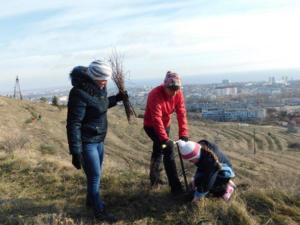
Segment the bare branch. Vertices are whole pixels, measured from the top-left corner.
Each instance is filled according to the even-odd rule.
[[[131,116],[134,115],[136,116],[136,114],[129,100],[128,96],[126,92],[125,83],[125,74],[123,70],[123,58],[115,49],[112,53],[112,54],[109,59],[112,69],[112,78],[118,89],[120,93],[125,94],[123,95],[127,97],[124,100],[123,98],[123,103],[128,121],[130,122]]]

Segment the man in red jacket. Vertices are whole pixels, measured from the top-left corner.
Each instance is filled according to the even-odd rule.
[[[188,132],[186,112],[183,93],[181,89],[181,81],[177,73],[168,71],[163,84],[155,88],[149,93],[144,117],[144,130],[153,142],[153,148],[150,166],[150,178],[151,186],[154,187],[161,183],[160,176],[160,164],[163,155],[163,163],[168,179],[169,184],[171,188],[171,192],[175,195],[182,193],[183,189],[178,177],[174,155],[174,142],[169,137],[172,112],[176,112],[177,116],[179,131],[179,137],[181,140],[188,141]]]

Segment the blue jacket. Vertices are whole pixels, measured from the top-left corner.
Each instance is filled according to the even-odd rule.
[[[222,185],[228,183],[229,179],[234,177],[235,175],[233,171],[231,162],[225,154],[220,150],[218,146],[211,143],[205,140],[202,140],[197,143],[203,143],[208,146],[211,151],[216,155],[218,159],[221,164],[222,169],[219,169],[213,158],[205,151],[201,151],[200,160],[196,163],[197,169],[196,173],[194,177],[195,181],[195,185],[197,188],[195,195],[201,196],[205,196],[210,190],[215,189]]]
[[[69,150],[71,154],[79,154],[82,150],[82,143],[98,143],[104,141],[107,131],[107,109],[117,104],[116,96],[107,97],[107,89],[100,89],[96,83],[87,74],[87,67],[78,66],[73,69],[70,76],[73,87],[69,94],[67,121],[67,131]]]

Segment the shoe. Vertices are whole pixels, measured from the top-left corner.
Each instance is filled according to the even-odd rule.
[[[180,188],[172,189],[171,187],[171,192],[174,197],[182,195],[185,193],[180,185]]]
[[[158,190],[162,187],[160,186],[167,184],[165,182],[160,179],[159,179],[155,182],[151,182],[150,184],[150,188],[153,190]]]
[[[158,159],[151,159],[150,166],[150,172],[149,176],[150,180],[150,184],[151,186],[155,186],[159,184],[161,180],[160,177],[160,171],[161,173],[160,164],[160,160]]]
[[[237,188],[236,184],[231,180],[229,180],[229,184],[235,189]]]
[[[90,201],[86,199],[85,205],[87,209],[89,209],[93,208],[93,203]]]
[[[117,221],[117,218],[112,214],[105,211],[107,210],[102,210],[102,211],[95,215],[95,219],[98,221],[105,221],[111,223],[113,223]]]
[[[223,196],[222,196],[225,201],[229,201],[236,187],[237,186],[233,183],[234,182],[230,180],[227,184],[226,189],[226,190]]]
[[[183,198],[184,202],[191,202],[193,200],[194,196],[194,191],[187,191],[187,192],[183,194]]]
[[[166,182],[162,181],[164,180],[159,179],[158,182],[159,185],[166,185]]]

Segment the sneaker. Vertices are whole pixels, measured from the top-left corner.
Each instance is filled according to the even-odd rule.
[[[237,186],[236,185],[232,180],[229,180],[230,185],[233,186],[233,187],[235,190]]]
[[[105,211],[107,210],[102,210],[101,212],[95,215],[95,219],[99,221],[105,221],[111,223],[113,223],[117,221],[117,218],[112,214]]]

